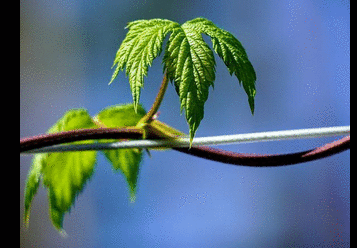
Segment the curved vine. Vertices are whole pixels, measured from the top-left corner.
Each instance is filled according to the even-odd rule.
[[[243,166],[264,167],[270,167],[290,165],[306,162],[319,159],[333,155],[341,152],[350,149],[350,135],[343,138],[316,148],[300,152],[284,154],[266,154],[262,155],[258,154],[240,153],[218,149],[206,146],[193,147],[189,148],[181,148],[175,147],[171,149],[191,155],[223,163]],[[20,153],[27,151],[44,147],[83,140],[104,139],[141,139],[143,134],[142,130],[126,128],[119,128],[115,129],[107,128],[101,128],[97,129],[85,129],[49,134],[40,135],[22,139],[20,139]],[[162,139],[161,136],[152,132],[149,137],[153,138]]]

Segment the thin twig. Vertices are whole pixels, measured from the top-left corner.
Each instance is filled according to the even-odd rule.
[[[329,143],[317,148],[304,151],[300,152],[285,154],[263,154],[265,155],[242,153],[237,153],[213,148],[209,147],[195,147],[190,149],[184,148],[172,148],[178,151],[191,155],[214,161],[228,164],[244,166],[255,167],[273,167],[291,165],[315,160],[327,157],[341,152],[346,150],[350,148],[350,136],[347,136],[339,140]]]
[[[243,134],[217,136],[194,138],[193,142],[193,146],[212,145],[217,145],[258,142],[286,140],[308,138],[314,138],[332,136],[349,135],[350,131],[350,126],[341,126],[339,127],[316,128],[306,129],[300,129],[281,131],[263,132]],[[144,148],[173,147],[190,147],[189,138],[180,138],[173,140],[138,140],[107,143],[80,144],[74,145],[53,146],[35,150],[28,151],[27,153],[55,152],[74,151],[99,150],[121,149],[126,148]]]
[[[139,129],[127,128],[100,128],[96,129],[82,129],[63,132],[57,133],[46,134],[20,139],[20,153],[31,150],[60,144],[84,140],[103,139],[137,139],[142,137],[143,131]]]
[[[296,164],[326,157],[341,152],[350,148],[350,135],[341,139],[317,148],[301,152],[285,154],[262,155],[243,153],[238,153],[211,148],[212,147],[203,146],[188,148],[184,148],[174,147],[173,149],[181,152],[206,159],[229,164],[238,165],[258,167],[271,167]],[[31,150],[32,144],[39,147],[44,147],[49,146],[49,142],[41,142],[47,140],[50,135],[36,136],[38,137],[20,140],[20,153]],[[52,135],[56,135],[56,143],[66,143],[61,141],[61,137],[68,137],[68,131],[63,133],[53,134]],[[86,130],[83,133],[84,136],[89,135],[88,138],[93,138],[98,129],[91,130]],[[84,140],[84,137],[73,136],[70,141]],[[103,139],[103,134],[106,134],[105,130],[101,130],[101,134],[96,138]],[[136,130],[130,130],[134,131],[135,135],[132,133],[133,136],[139,136],[142,134]],[[117,134],[121,133],[116,133],[114,128],[113,132]]]

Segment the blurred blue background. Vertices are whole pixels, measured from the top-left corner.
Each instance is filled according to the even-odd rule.
[[[180,23],[201,16],[213,21],[216,25],[231,32],[242,42],[257,73],[256,114],[251,115],[246,96],[235,77],[231,77],[222,61],[216,55],[217,69],[215,85],[205,106],[205,117],[198,130],[197,136],[205,136],[278,130],[349,125],[350,121],[350,2],[343,0],[264,1],[162,0],[83,1],[27,0],[20,3],[20,138],[43,133],[70,108],[85,107],[93,116],[106,106],[132,101],[127,77],[122,72],[112,85],[108,86],[115,54],[127,32],[124,28],[128,22],[139,19],[166,18]],[[31,161],[31,156],[20,156],[20,247],[319,247],[323,246],[348,247],[350,242],[350,150],[318,161],[280,168],[249,168],[217,163],[171,151],[152,151],[152,158],[145,157],[141,166],[136,202],[131,204],[125,179],[119,174],[113,174],[109,164],[101,154],[98,158],[96,172],[76,202],[70,213],[65,216],[64,227],[69,236],[63,239],[52,226],[49,218],[46,191],[41,187],[33,203],[29,229],[23,227],[23,193],[26,177]],[[332,138],[233,145],[221,148],[239,152],[262,153],[285,153],[309,149],[337,139]],[[160,120],[186,132],[188,128],[184,116],[179,114],[179,99],[174,89],[170,84],[161,109]],[[141,100],[146,109],[150,108],[162,79],[162,55],[154,61],[146,78]]]

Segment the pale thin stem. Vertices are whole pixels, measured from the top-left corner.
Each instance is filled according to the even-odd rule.
[[[276,141],[298,139],[309,138],[313,138],[333,136],[350,135],[350,126],[341,126],[339,127],[316,128],[306,129],[300,129],[280,131],[266,132],[217,136],[194,138],[192,146],[233,144],[271,141]],[[189,138],[178,138],[171,140],[141,140],[127,141],[108,143],[81,144],[75,145],[60,145],[27,151],[24,153],[62,152],[67,151],[102,150],[132,148],[147,148],[170,147],[190,147],[190,142]]]

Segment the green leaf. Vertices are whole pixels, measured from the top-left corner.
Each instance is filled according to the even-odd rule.
[[[47,154],[35,154],[32,161],[32,165],[30,169],[27,177],[24,196],[25,196],[25,206],[24,221],[27,227],[28,227],[29,223],[31,204],[34,197],[37,192],[41,179],[41,177],[42,173],[41,173],[44,162],[47,158]]]
[[[199,125],[204,116],[204,104],[208,98],[209,86],[212,86],[215,79],[215,62],[213,54],[211,50],[202,38],[201,34],[197,32],[192,25],[186,23],[174,29],[169,39],[166,49],[164,57],[165,68],[167,69],[168,76],[171,81],[174,81],[176,90],[180,98],[181,106],[181,111],[185,109],[186,118],[190,128],[190,139],[192,140]]]
[[[175,22],[159,19],[133,21],[128,25],[129,31],[118,51],[114,63],[117,67],[112,77],[111,83],[117,75],[118,72],[126,67],[126,74],[129,78],[135,109],[139,101],[141,88],[143,87],[143,77],[147,75],[148,66],[152,63],[153,59],[160,54],[163,40],[166,35],[171,32],[170,37],[165,50],[164,59],[164,67],[171,82],[174,82],[175,87],[180,99],[181,112],[185,109],[186,119],[189,125],[191,142],[204,115],[204,105],[208,97],[209,87],[212,86],[215,79],[215,62],[212,50],[207,46],[202,37],[202,33],[211,37],[214,51],[222,58],[231,75],[234,73],[247,94],[251,112],[254,113],[254,100],[256,92],[255,86],[256,76],[254,69],[241,43],[229,32],[219,28],[210,21],[204,18],[197,18],[180,25]]]
[[[50,203],[50,213],[53,224],[57,229],[61,230],[63,225],[63,218],[65,213],[69,211],[74,202],[76,196],[82,191],[85,184],[91,176],[94,170],[94,166],[96,161],[96,151],[86,151],[84,152],[77,152],[55,153],[49,154],[46,165],[43,169],[43,183],[48,188]],[[87,141],[83,142],[77,142],[88,144],[94,141]]]
[[[51,220],[53,224],[58,230],[62,230],[64,214],[69,211],[74,202],[76,196],[82,191],[85,184],[91,176],[93,172],[96,159],[96,151],[86,151],[84,152],[76,152],[54,153],[44,154],[35,156],[33,162],[27,181],[25,192],[25,217],[28,222],[30,205],[38,187],[39,180],[42,176],[44,185],[48,190]],[[52,133],[57,132],[96,127],[87,111],[83,109],[74,109],[69,111],[49,129],[48,133]],[[82,141],[77,143],[83,143],[87,144],[95,142],[93,141]]]
[[[179,26],[179,24],[168,20],[156,19],[150,20],[140,20],[129,23],[127,27],[129,30],[116,55],[113,66],[117,65],[110,82],[111,84],[116,77],[121,69],[122,71],[126,66],[126,76],[128,76],[132,94],[135,109],[135,111],[139,102],[141,89],[144,84],[144,78],[147,74],[148,66],[151,66],[152,62],[162,51],[162,44],[165,37],[175,26]]]
[[[104,151],[106,158],[110,161],[115,172],[122,172],[127,182],[129,187],[131,203],[135,201],[135,197],[137,184],[137,180],[138,176],[143,154],[141,149],[119,149],[117,150],[112,150]]]
[[[131,201],[133,202],[135,200],[135,196],[138,176],[140,167],[140,163],[142,159],[142,150],[136,149],[120,149],[116,150],[110,150],[104,151],[105,157],[109,160],[112,165],[114,171],[121,171],[126,179],[130,190]],[[133,104],[124,105],[112,106],[105,109],[100,112],[96,117],[98,120],[106,126],[112,128],[124,127],[131,126],[135,126],[139,121],[146,113],[146,112],[141,105],[138,105],[137,112],[135,112]],[[105,142],[108,140],[103,140],[100,142]]]
[[[137,123],[146,113],[145,109],[140,105],[138,105],[137,112],[134,111],[134,105],[132,104],[127,104],[125,105],[120,105],[110,106],[100,111],[96,118],[98,118],[105,126],[110,128],[123,127],[135,126]]]
[[[252,113],[254,113],[254,98],[256,93],[255,84],[256,78],[256,74],[254,68],[249,60],[245,50],[240,42],[229,32],[219,28],[212,22],[204,18],[197,18],[186,23],[191,26],[193,29],[203,33],[211,37],[213,47],[215,51],[224,62],[228,69],[231,75],[234,73],[238,79],[240,84],[242,83],[245,91],[248,96],[248,100],[250,107]]]

